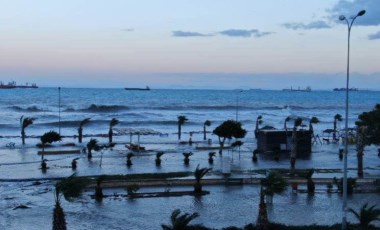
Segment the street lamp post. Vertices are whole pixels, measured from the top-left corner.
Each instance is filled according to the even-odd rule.
[[[59,130],[59,134],[61,134],[61,122],[60,124],[61,120],[60,117],[61,109],[60,111],[61,103],[61,87],[58,87],[58,95],[59,93],[58,97],[59,96],[58,100],[59,112],[58,110],[59,114],[59,124],[58,122]]]
[[[350,17],[351,21],[350,21],[343,15],[339,16],[339,20],[344,21],[346,21],[348,28],[348,41],[347,62],[347,67],[346,88],[345,109],[345,137],[344,141],[345,145],[344,156],[344,165],[343,186],[343,206],[342,229],[345,230],[347,229],[347,165],[348,143],[348,113],[349,91],[349,75],[350,41],[350,36],[351,28],[355,20],[358,16],[362,16],[364,15],[366,11],[364,10],[359,11],[356,16]]]
[[[237,94],[236,101],[236,122],[238,122],[238,117],[239,103],[239,97],[241,92],[243,92],[243,90],[239,90]]]

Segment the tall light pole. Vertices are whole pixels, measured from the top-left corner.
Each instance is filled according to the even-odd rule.
[[[349,74],[350,42],[350,36],[351,28],[356,18],[364,15],[366,11],[362,10],[358,12],[356,16],[350,17],[351,21],[350,21],[343,15],[339,16],[339,20],[344,21],[346,21],[348,28],[348,41],[347,62],[347,71],[346,84],[345,115],[345,137],[344,144],[345,142],[344,155],[344,166],[343,187],[343,206],[342,229],[345,230],[347,229],[347,165],[348,143],[348,118],[349,86]]]
[[[61,109],[60,111],[61,103],[61,87],[58,87],[58,95],[59,93],[58,97],[59,96],[58,100],[59,112],[59,124],[58,122],[59,130],[59,134],[61,134],[61,125],[60,120],[61,122],[60,115]]]
[[[236,122],[238,122],[238,117],[239,103],[239,97],[241,92],[243,92],[243,90],[238,90],[237,96],[236,99]]]

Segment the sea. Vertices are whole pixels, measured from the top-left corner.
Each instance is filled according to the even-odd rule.
[[[34,124],[25,129],[28,136],[39,136],[48,131],[52,130],[59,131],[62,136],[75,136],[81,120],[90,117],[90,122],[84,126],[84,135],[107,134],[110,120],[114,117],[121,122],[114,128],[121,129],[149,129],[168,136],[168,140],[177,140],[177,117],[183,115],[188,119],[182,128],[184,140],[189,138],[189,133],[193,131],[195,140],[202,137],[203,124],[207,120],[211,121],[211,126],[206,128],[209,132],[226,120],[230,119],[239,121],[248,132],[247,138],[251,138],[255,127],[256,118],[262,114],[263,120],[261,127],[268,125],[279,129],[283,128],[285,118],[289,116],[293,118],[301,117],[307,126],[311,117],[315,116],[321,121],[314,126],[315,131],[323,136],[323,131],[333,127],[334,115],[340,114],[345,118],[345,92],[339,91],[313,91],[309,92],[262,90],[193,90],[157,89],[138,91],[119,89],[73,88],[40,88],[36,89],[6,89],[0,90],[0,128],[1,144],[9,142],[9,138],[20,137],[20,120],[22,116],[35,118]],[[351,91],[349,95],[349,127],[354,127],[359,114],[373,109],[376,103],[380,103],[380,91]],[[344,121],[338,122],[338,128],[343,129]],[[293,127],[292,120],[287,127]]]
[[[54,200],[54,186],[56,179],[72,175],[85,176],[143,173],[192,172],[198,167],[211,167],[212,171],[205,177],[220,178],[225,169],[229,168],[232,178],[262,178],[269,169],[286,169],[290,167],[288,154],[282,154],[276,162],[271,154],[259,154],[257,162],[252,162],[252,152],[256,147],[254,132],[257,117],[261,115],[263,122],[260,127],[268,125],[279,129],[283,128],[286,117],[290,116],[294,119],[288,122],[288,127],[292,127],[295,118],[301,117],[306,126],[313,115],[321,121],[314,126],[315,133],[321,136],[327,135],[324,130],[333,128],[334,115],[339,114],[345,117],[345,91],[313,91],[309,92],[264,90],[191,90],[157,89],[138,91],[119,89],[72,88],[39,88],[35,89],[0,89],[0,197],[0,229],[20,230],[25,229],[51,229]],[[192,196],[137,199],[111,198],[99,203],[91,199],[94,189],[88,188],[81,197],[72,202],[62,199],[62,206],[65,211],[68,229],[160,229],[161,224],[169,224],[171,212],[176,209],[189,213],[197,212],[200,216],[193,222],[220,229],[232,225],[240,227],[255,222],[258,214],[260,185],[232,186],[211,186],[203,186],[211,194],[201,197]],[[326,185],[317,183],[315,196],[306,195],[306,185],[299,185],[300,193],[293,193],[289,187],[283,194],[274,196],[274,203],[268,206],[268,218],[273,222],[291,225],[330,224],[339,223],[341,219],[342,197],[338,192],[326,193]],[[91,137],[104,143],[108,141],[107,135],[111,118],[117,118],[121,123],[115,126],[115,148],[93,153],[93,158],[88,160],[86,154],[45,155],[49,169],[45,173],[40,170],[41,157],[36,146],[41,135],[51,130],[60,132],[63,137],[62,142],[53,144],[57,149],[70,142],[75,143],[74,149],[83,148]],[[238,120],[247,131],[241,151],[224,150],[223,155],[216,154],[213,166],[208,163],[208,150],[197,150],[196,145],[209,145],[203,138],[203,125],[206,120],[211,121],[211,126],[207,128],[207,138],[217,147],[218,139],[211,131],[225,120]],[[343,147],[341,143],[314,144],[310,155],[297,158],[296,167],[302,169],[316,168],[315,178],[341,177],[343,164],[338,155],[338,148]],[[354,127],[359,114],[373,109],[380,100],[380,91],[351,91],[349,95],[349,127]],[[378,177],[380,173],[376,146],[366,148],[364,160],[364,176],[369,178]],[[356,193],[348,198],[348,206],[357,210],[365,203],[378,204],[380,194],[373,193]],[[125,159],[129,151],[123,144],[138,141],[148,150],[133,156],[133,165],[127,168]],[[357,177],[357,162],[355,145],[349,145],[348,164],[348,177]],[[26,130],[26,145],[21,144],[19,119],[23,116],[37,119]],[[171,186],[169,182],[166,187],[142,187],[141,192],[189,190],[191,186]],[[193,145],[178,142],[177,116],[184,116],[188,119],[182,127],[182,141],[188,141],[192,132]],[[151,135],[142,135],[138,140],[136,136],[118,135],[118,130],[150,130]],[[76,136],[80,121],[90,117],[90,122],[83,127],[84,141],[79,145]],[[156,167],[154,162],[157,151],[164,151],[161,167]],[[194,152],[189,165],[184,165],[182,154],[186,151]],[[126,194],[125,188],[105,190],[106,194]],[[78,161],[78,169],[74,171],[70,166],[74,156]],[[356,222],[354,215],[348,215],[349,222]],[[344,120],[338,123],[338,129],[344,129]],[[14,142],[14,148],[8,145]]]

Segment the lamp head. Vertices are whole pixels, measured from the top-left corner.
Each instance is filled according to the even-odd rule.
[[[343,21],[344,20],[347,18],[343,15],[341,15],[340,17],[339,15],[339,20]]]
[[[358,12],[357,16],[362,16],[367,12],[364,10],[362,10]]]

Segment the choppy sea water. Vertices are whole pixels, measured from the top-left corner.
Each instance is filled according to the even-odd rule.
[[[75,136],[80,121],[85,118],[91,118],[91,122],[84,127],[84,134],[107,134],[110,119],[116,118],[121,121],[117,128],[149,128],[169,135],[140,137],[142,144],[153,151],[136,156],[133,161],[134,165],[128,170],[125,166],[125,156],[127,152],[123,145],[119,145],[112,151],[104,152],[103,167],[99,167],[101,153],[95,153],[92,161],[87,161],[86,155],[80,155],[78,175],[145,173],[183,171],[193,171],[197,165],[207,166],[207,151],[195,151],[193,146],[177,144],[177,115],[184,115],[190,120],[182,127],[184,140],[188,140],[190,131],[202,131],[204,120],[210,120],[213,124],[207,129],[211,131],[226,119],[238,119],[248,131],[240,156],[228,150],[222,157],[234,158],[231,164],[232,173],[247,176],[252,169],[289,168],[289,160],[287,155],[282,156],[276,163],[270,156],[259,156],[258,164],[252,163],[251,156],[256,144],[253,137],[256,116],[263,115],[264,123],[282,129],[284,120],[287,116],[302,117],[307,125],[309,117],[316,116],[322,121],[313,128],[320,135],[323,129],[332,128],[334,114],[339,113],[344,116],[344,92],[315,91],[311,92],[292,92],[257,90],[242,91],[210,90],[172,90],[126,91],[122,89],[61,89],[60,104],[57,88],[28,89],[0,90],[0,179],[47,178],[67,176],[73,173],[69,166],[73,156],[46,156],[50,169],[44,174],[39,170],[40,158],[36,153],[34,146],[39,140],[35,138],[28,138],[26,148],[21,148],[20,129],[19,120],[21,116],[35,117],[36,121],[26,131],[28,135],[38,136],[49,130],[57,130],[61,126],[61,134],[67,136]],[[212,227],[241,226],[254,221],[257,215],[258,187],[245,186],[236,188],[210,187],[212,194],[199,201],[192,197],[163,199],[150,199],[134,201],[119,201],[109,200],[100,205],[87,198],[72,203],[64,202],[69,227],[73,229],[89,229],[102,224],[109,229],[160,229],[158,225],[169,222],[170,212],[177,208],[190,212],[199,211],[202,217],[196,222]],[[0,195],[7,198],[1,200],[0,227],[7,229],[30,229],[29,222],[35,222],[37,229],[50,229],[53,204],[52,182],[35,187],[25,182],[0,182]],[[278,197],[269,213],[270,219],[278,222],[290,224],[310,224],[315,223],[330,224],[340,222],[341,198],[337,193],[330,196],[321,191],[311,200],[304,193],[294,197],[290,192]],[[342,169],[342,163],[336,155],[340,144],[314,145],[312,155],[297,160],[297,168]],[[380,92],[360,91],[350,93],[350,103],[349,126],[352,127],[358,115],[373,108],[376,103],[380,103]],[[377,155],[368,153],[376,152],[376,148],[370,147],[365,154],[364,163],[365,176],[371,177],[380,175],[380,168]],[[358,208],[361,204],[378,200],[378,195],[359,194],[350,198],[351,207]],[[349,169],[349,176],[356,176],[355,146],[350,146]],[[155,152],[164,149],[163,166],[157,169],[154,165]],[[189,168],[183,165],[181,152],[194,151]],[[220,172],[224,162],[221,156],[216,156],[213,172]],[[117,136],[115,142],[129,142],[129,137]],[[16,143],[16,149],[6,149],[5,144],[11,141]],[[31,209],[12,209],[20,204],[27,204]],[[194,134],[193,138],[195,142],[202,140],[203,134]],[[309,216],[299,223],[298,216],[305,213]],[[328,177],[333,174],[317,174],[316,177]],[[64,142],[78,142],[74,139],[65,138]],[[216,136],[208,135],[216,144]],[[84,140],[84,145],[91,138],[87,136]],[[130,223],[124,221],[132,216]],[[343,121],[338,126],[343,129]],[[151,217],[150,223],[144,220]],[[105,142],[108,138],[99,138]]]
[[[177,115],[185,115],[188,119],[182,130],[185,134],[194,131],[202,131],[203,123],[209,119],[213,124],[207,129],[211,130],[227,119],[238,119],[249,132],[247,138],[252,137],[256,116],[263,115],[263,125],[269,125],[278,128],[282,128],[286,116],[302,117],[307,125],[312,116],[317,116],[321,122],[313,127],[318,132],[332,127],[334,114],[340,113],[344,118],[345,104],[345,92],[324,91],[298,92],[262,90],[248,90],[244,91],[234,90],[168,90],[132,91],[121,89],[81,89],[61,88],[60,95],[57,88],[39,88],[37,89],[22,89],[0,90],[0,136],[11,136],[20,135],[20,125],[19,120],[21,116],[33,117],[37,119],[34,124],[27,128],[27,135],[41,135],[48,130],[57,130],[60,126],[62,135],[75,135],[80,121],[86,118],[91,118],[91,122],[85,126],[84,134],[94,133],[99,134],[107,134],[109,121],[113,118],[117,118],[121,122],[116,128],[149,128],[169,135],[175,139],[177,130]],[[349,110],[349,126],[353,127],[359,113],[373,109],[376,103],[380,103],[380,92],[374,91],[359,91],[350,93]],[[343,122],[337,126],[343,127]]]

